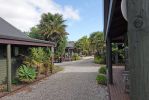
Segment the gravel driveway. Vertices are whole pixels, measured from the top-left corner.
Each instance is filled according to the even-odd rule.
[[[98,65],[94,64],[93,63],[93,58],[89,58],[91,57],[75,62],[67,62],[60,64],[56,64],[65,68],[65,70],[54,75],[53,75],[46,79],[34,85],[31,85],[28,89],[12,95],[11,96],[7,96],[1,99],[2,100],[108,100],[108,96],[107,89],[106,87],[100,86],[96,84],[96,77],[99,67]]]

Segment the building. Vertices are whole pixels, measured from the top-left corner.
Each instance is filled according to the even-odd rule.
[[[73,56],[75,47],[73,46],[75,46],[75,42],[73,41],[68,41],[66,47],[65,52],[65,56],[64,54],[65,58],[65,61],[71,61],[72,57]]]
[[[19,30],[10,24],[6,21],[4,19],[0,18],[0,84],[3,83],[7,83],[8,81],[8,89],[10,92],[11,86],[11,81],[12,79],[15,75],[16,70],[20,63],[21,63],[19,58],[19,54],[26,54],[27,52],[27,48],[30,47],[47,47],[51,48],[52,52],[53,52],[55,44],[51,42],[41,40],[33,39],[29,37],[24,33]]]
[[[104,29],[105,37],[107,48],[107,62],[108,70],[109,84],[113,84],[113,78],[111,56],[111,43],[123,43],[128,44],[128,64],[130,75],[130,100],[149,100],[149,51],[148,53],[149,42],[149,0],[104,0]]]

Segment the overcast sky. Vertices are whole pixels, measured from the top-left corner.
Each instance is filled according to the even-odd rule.
[[[68,25],[67,30],[70,35],[68,36],[69,40],[76,40],[85,35],[89,35],[91,32],[96,31],[102,31],[103,29],[103,13],[102,0],[0,0],[0,16],[13,25],[19,29],[23,31],[29,31],[31,27],[38,24],[42,13],[46,13],[49,12],[54,13],[52,14],[58,13],[62,14],[65,20],[66,19],[67,20],[66,24]]]

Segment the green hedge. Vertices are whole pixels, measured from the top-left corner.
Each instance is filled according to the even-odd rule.
[[[105,64],[105,57],[103,56],[99,56],[95,55],[94,58],[94,63],[99,64]]]
[[[103,85],[107,85],[107,79],[105,75],[100,74],[98,75],[97,75],[96,79],[97,83]]]
[[[99,73],[102,74],[106,74],[107,70],[106,66],[101,66],[99,70]]]

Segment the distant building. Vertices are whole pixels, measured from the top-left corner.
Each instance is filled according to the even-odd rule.
[[[65,61],[70,61],[71,60],[74,53],[74,48],[75,50],[74,45],[75,47],[75,42],[73,41],[68,41],[67,44],[65,51],[65,56],[64,54],[65,58]]]

